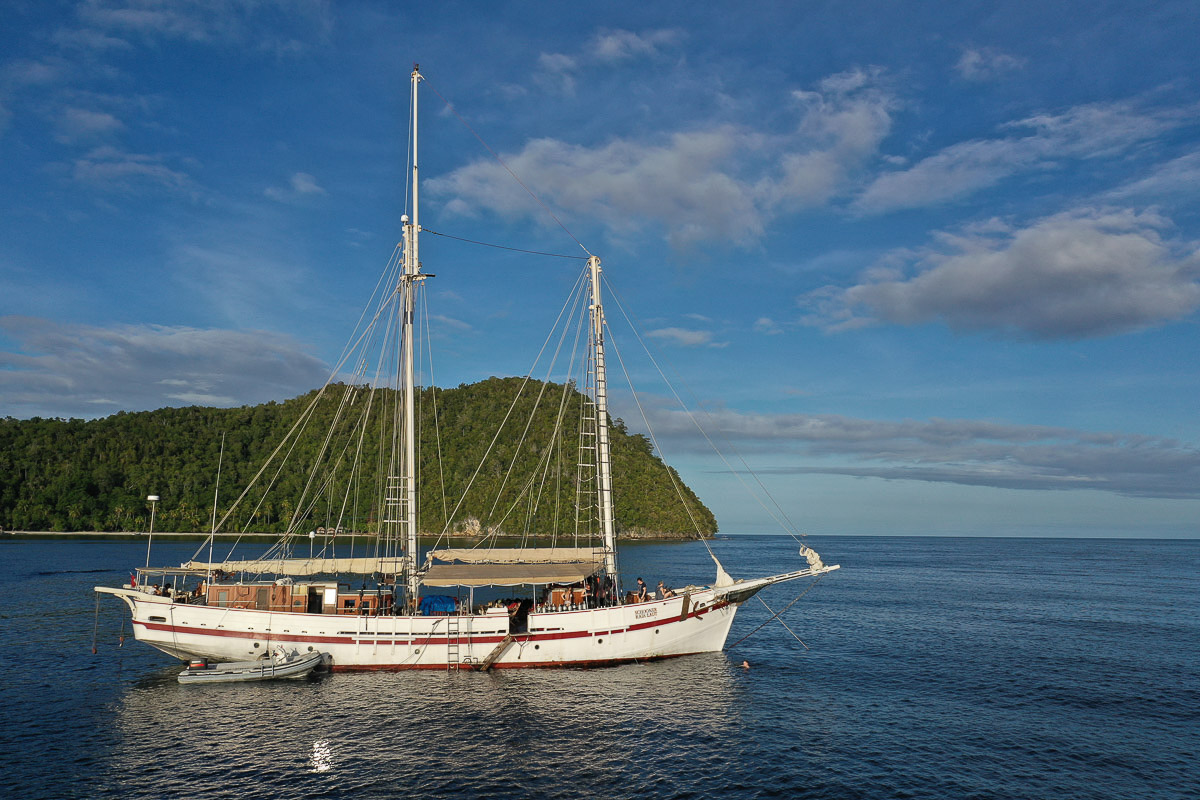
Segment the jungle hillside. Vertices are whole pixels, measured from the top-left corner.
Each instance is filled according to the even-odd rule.
[[[246,495],[221,530],[261,533],[308,530],[320,526],[373,533],[379,529],[395,435],[354,433],[359,427],[386,431],[386,418],[397,398],[387,390],[374,391],[336,384],[285,401],[233,408],[187,407],[118,414],[96,420],[0,418],[0,529],[42,531],[146,531],[149,521],[148,495],[158,495],[155,531],[208,532],[220,465],[218,516],[223,516],[256,473],[264,487]],[[421,535],[494,533],[507,536],[561,539],[591,523],[574,512],[578,498],[594,498],[594,477],[579,467],[579,443],[590,444],[585,399],[573,386],[514,378],[492,378],[454,388],[424,387],[417,402],[420,523]],[[615,419],[610,426],[615,517],[619,538],[694,538],[713,535],[718,528],[713,514],[653,452],[650,441]],[[281,459],[280,441],[286,442],[286,460]],[[350,444],[331,445],[337,435]]]

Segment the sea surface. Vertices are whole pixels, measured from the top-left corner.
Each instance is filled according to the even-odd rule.
[[[0,699],[0,797],[9,798],[679,798],[1200,798],[1200,541],[809,537],[827,562],[842,564],[781,616],[793,637],[756,598],[739,611],[725,653],[592,670],[335,674],[305,682],[188,686],[175,682],[180,664],[133,640],[123,603],[91,593],[93,584],[121,584],[146,555],[140,542],[0,540]],[[711,582],[715,569],[701,543],[626,545],[620,555],[626,581]],[[773,573],[803,566],[789,537],[731,537],[712,546],[734,578]],[[807,585],[791,582],[759,595],[775,611],[787,606]],[[154,563],[177,563],[191,556],[196,543],[156,544]]]

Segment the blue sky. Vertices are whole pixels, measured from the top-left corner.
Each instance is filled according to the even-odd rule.
[[[1200,16],[1192,2],[1084,3],[546,3],[82,2],[6,2],[0,36],[0,415],[85,417],[193,403],[227,406],[291,397],[322,383],[397,239],[404,206],[408,76],[412,63],[605,265],[606,276],[654,349],[803,531],[817,534],[1200,535],[1200,314],[1200,89],[1195,52]],[[438,334],[437,384],[524,373],[575,274],[570,261],[531,258],[426,236],[422,247]],[[423,93],[422,223],[435,231],[516,247],[575,254],[579,248],[510,179],[434,92]],[[656,388],[646,401],[662,449],[732,532],[773,530],[768,513],[739,489]],[[617,413],[641,430],[627,393],[616,396]]]

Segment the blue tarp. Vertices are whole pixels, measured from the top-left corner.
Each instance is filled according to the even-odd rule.
[[[429,595],[421,598],[419,606],[420,613],[425,616],[446,615],[455,613],[457,609],[455,598],[450,596]]]

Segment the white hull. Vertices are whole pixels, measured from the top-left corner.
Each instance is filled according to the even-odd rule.
[[[463,616],[365,616],[269,611],[175,603],[134,590],[97,588],[125,599],[131,610],[136,639],[179,659],[202,657],[220,660],[246,660],[270,651],[278,644],[291,651],[328,653],[335,671],[362,670],[445,669],[452,664],[470,666],[482,664],[509,635],[509,619],[506,613]],[[529,613],[528,632],[515,634],[491,664],[492,668],[597,666],[722,650],[738,605],[708,588],[691,593],[685,615],[683,596],[628,605],[577,611]]]

